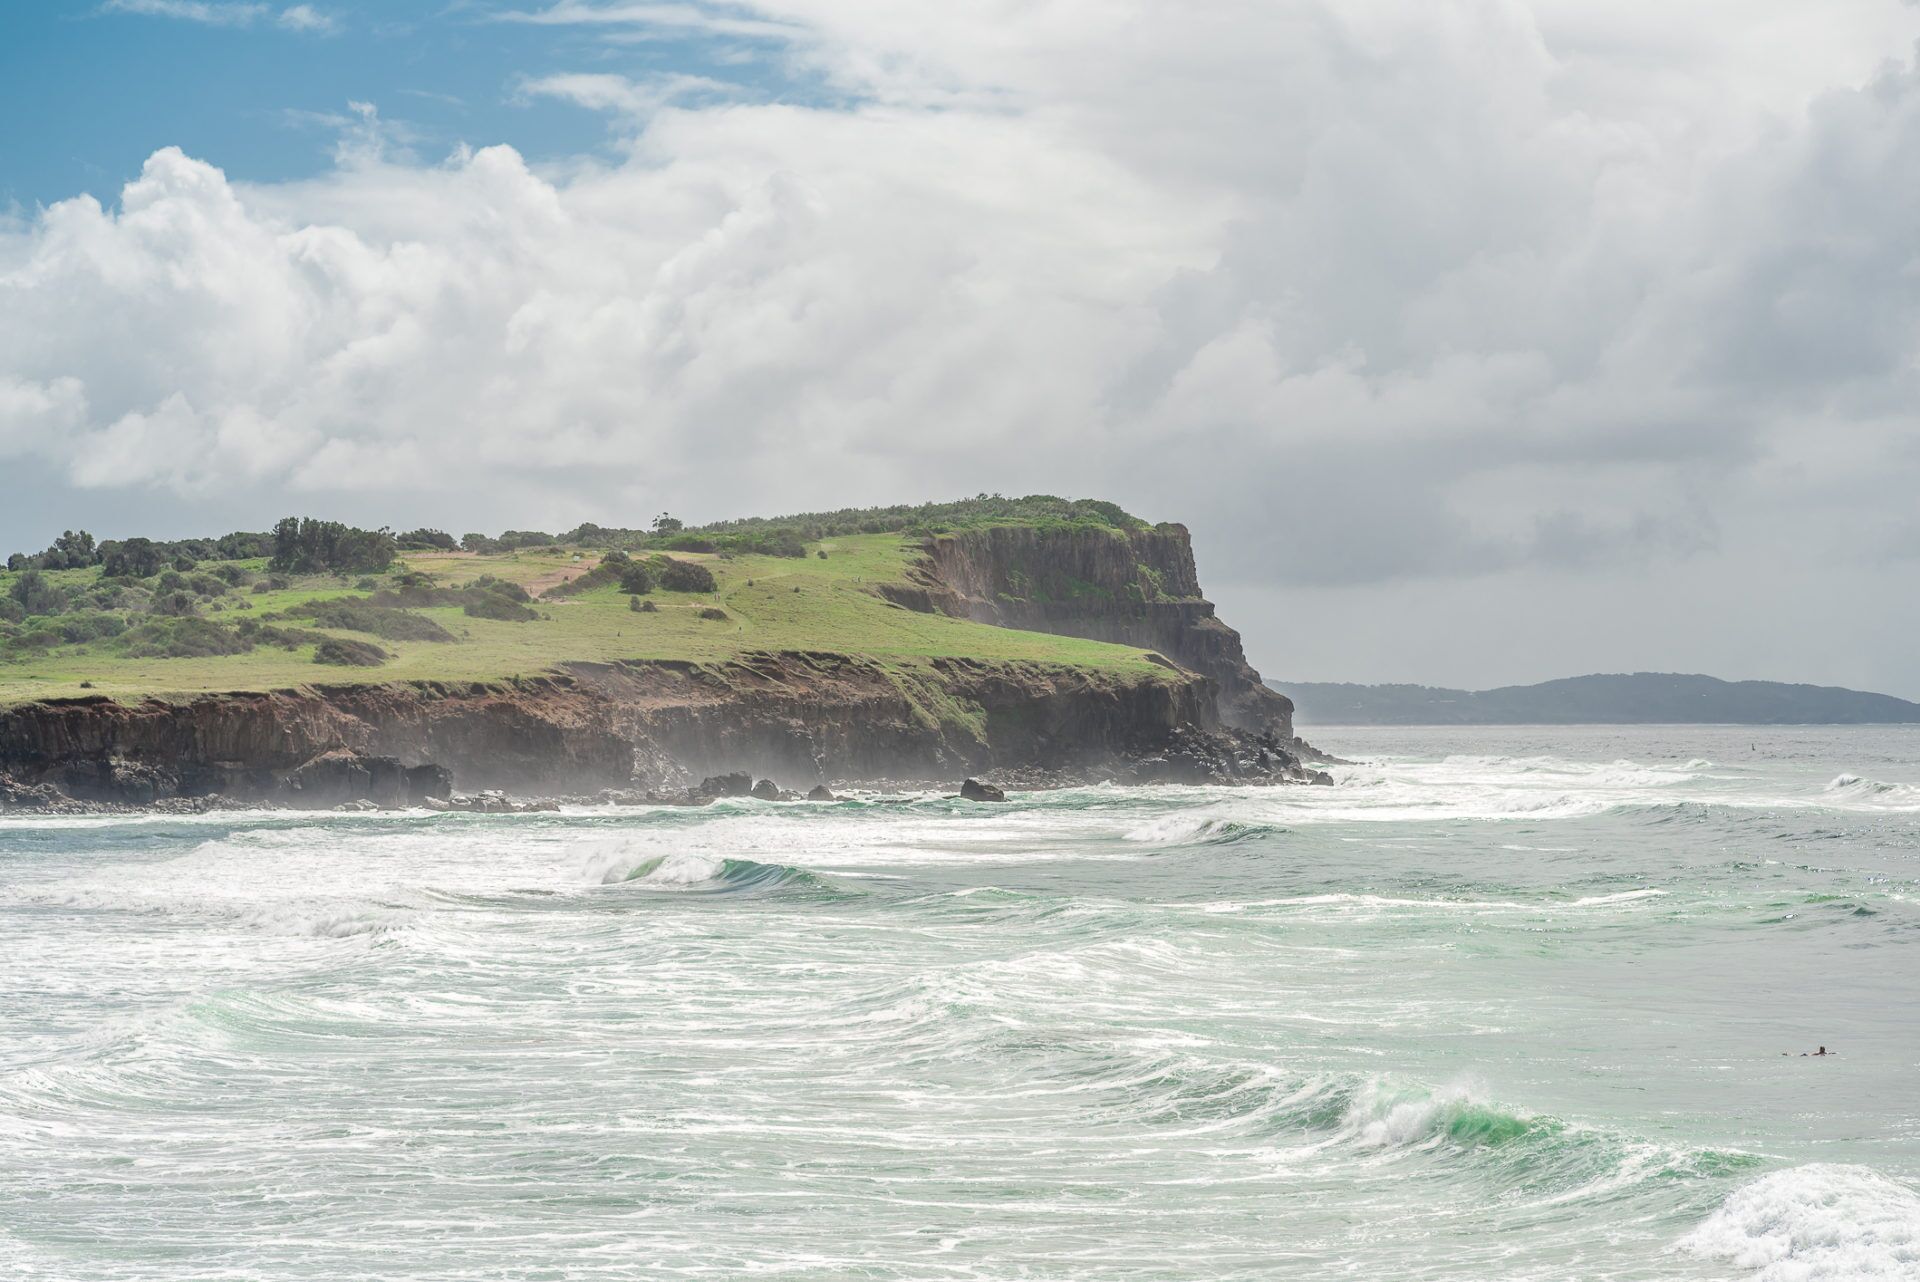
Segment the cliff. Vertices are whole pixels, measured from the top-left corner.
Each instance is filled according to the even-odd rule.
[[[583,542],[510,552],[415,551],[383,576],[267,575],[243,560],[183,581],[196,592],[176,625],[140,607],[169,583],[136,588],[95,568],[60,572],[65,612],[0,632],[0,806],[139,805],[206,798],[312,806],[405,802],[487,787],[524,793],[684,795],[705,776],[749,771],[784,784],[954,781],[971,774],[1031,785],[1105,779],[1207,783],[1311,780],[1285,698],[1264,688],[1201,590],[1184,527],[1147,527],[1110,505],[1041,498],[973,500],[916,516],[934,536],[883,528],[861,511],[785,519],[773,529],[676,535],[671,562],[641,547],[663,579],[657,592],[628,556]],[[378,670],[327,669],[329,644],[375,654]],[[665,585],[665,567],[695,562],[678,586]]]
[[[1222,622],[1202,595],[1188,529],[1175,523],[1128,531],[1082,526],[1048,528],[1005,524],[931,537],[909,587],[884,589],[897,603],[1006,627],[1112,642],[1154,651],[1213,681],[1217,689],[1217,715],[1224,725],[1293,739],[1291,700],[1264,685],[1246,659],[1239,634]]]
[[[936,659],[917,672],[844,655],[789,652],[751,655],[715,666],[668,662],[575,666],[546,677],[501,683],[346,686],[121,704],[101,698],[45,701],[0,711],[0,795],[22,806],[80,802],[143,805],[179,796],[324,807],[362,799],[391,804],[447,795],[451,786],[578,794],[608,789],[671,793],[708,774],[742,769],[784,782],[949,780],[973,773],[1050,782],[1109,777],[1170,782],[1267,782],[1312,779],[1277,739],[1212,730],[1213,683],[1195,674],[1170,672],[1150,682],[1096,670]]]

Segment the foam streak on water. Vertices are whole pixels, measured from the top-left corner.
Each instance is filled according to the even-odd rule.
[[[547,814],[0,820],[0,1277],[52,1282],[377,1278],[1204,1279],[1904,1279],[1920,1277],[1920,967],[1920,731],[1625,729],[1322,732],[1355,761],[1334,790],[1079,789],[989,807],[943,798]]]

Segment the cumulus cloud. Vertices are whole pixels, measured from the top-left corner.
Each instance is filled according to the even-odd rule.
[[[1592,0],[1290,1],[901,4],[896,0],[769,0],[721,5],[562,2],[499,17],[603,32],[664,26],[774,42],[834,107],[740,101],[699,78],[636,79],[599,69],[527,76],[515,91],[611,112],[625,141],[618,159],[533,168],[508,147],[481,147],[431,165],[361,146],[314,180],[265,186],[231,182],[209,159],[159,151],[113,207],[80,196],[0,235],[0,449],[65,469],[75,484],[216,494],[237,485],[316,496],[509,493],[565,519],[636,520],[668,503],[692,516],[996,489],[1108,494],[1151,514],[1194,520],[1216,578],[1315,592],[1553,573],[1599,579],[1692,562],[1755,585],[1890,547],[1886,512],[1920,483],[1920,114],[1919,11],[1893,0],[1593,4]]]

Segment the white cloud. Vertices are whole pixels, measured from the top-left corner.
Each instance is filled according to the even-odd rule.
[[[544,97],[567,101],[588,109],[639,118],[646,118],[665,105],[697,95],[731,95],[728,86],[711,78],[689,75],[666,75],[642,81],[610,73],[566,73],[539,77],[526,77],[517,83],[517,96],[523,100]]]
[[[309,4],[292,5],[275,13],[270,5],[249,0],[105,0],[101,11],[169,18],[213,26],[248,27],[267,19],[288,30],[313,34],[331,34],[338,29],[337,19]]]
[[[299,184],[236,186],[206,162],[163,150],[112,210],[78,198],[0,234],[0,452],[32,446],[82,484],[360,496],[384,488],[400,503],[493,501],[519,519],[636,521],[666,505],[693,516],[997,489],[1097,493],[1198,525],[1213,577],[1344,593],[1422,581],[1530,582],[1545,572],[1612,582],[1686,563],[1769,593],[1843,562],[1870,580],[1920,479],[1920,68],[1884,55],[1920,37],[1920,11],[1892,0],[1847,0],[1812,11],[1788,0],[1713,0],[1696,7],[1575,0],[1252,0],[938,4],[875,0],[773,0],[725,6],[565,2],[517,17],[606,31],[661,24],[789,38],[784,54],[857,105],[835,109],[738,102],[698,80],[639,80],[601,70],[530,77],[518,89],[617,114],[631,139],[618,163],[579,161],[537,172],[500,146],[421,166],[374,145],[345,149],[338,171]],[[1282,593],[1238,607],[1285,617]]]
[[[263,4],[223,0],[105,0],[104,11],[170,18],[219,26],[248,26],[270,10]]]
[[[338,30],[338,22],[334,17],[307,4],[297,4],[283,9],[276,19],[277,24],[286,29],[305,33],[332,34]]]
[[[559,0],[546,8],[534,10],[507,10],[494,15],[496,21],[537,25],[651,29],[681,33],[692,32],[741,37],[788,39],[804,34],[805,27],[755,16],[756,6],[748,3],[617,3],[593,4],[578,0]]]

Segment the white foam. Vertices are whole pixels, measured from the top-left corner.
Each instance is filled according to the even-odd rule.
[[[1667,892],[1658,888],[1644,888],[1639,890],[1620,892],[1615,894],[1583,897],[1572,902],[1573,907],[1589,907],[1625,903],[1664,896]]]
[[[682,888],[706,884],[718,880],[724,872],[725,862],[720,856],[684,851],[644,861],[635,866],[609,868],[601,879],[607,883],[630,881],[649,886],[667,888]]]
[[[1755,1270],[1755,1282],[1911,1282],[1920,1276],[1920,1194],[1863,1166],[1813,1164],[1772,1173],[1734,1192],[1717,1210],[1679,1243],[1680,1248],[1701,1256],[1725,1260],[1740,1268]]]

